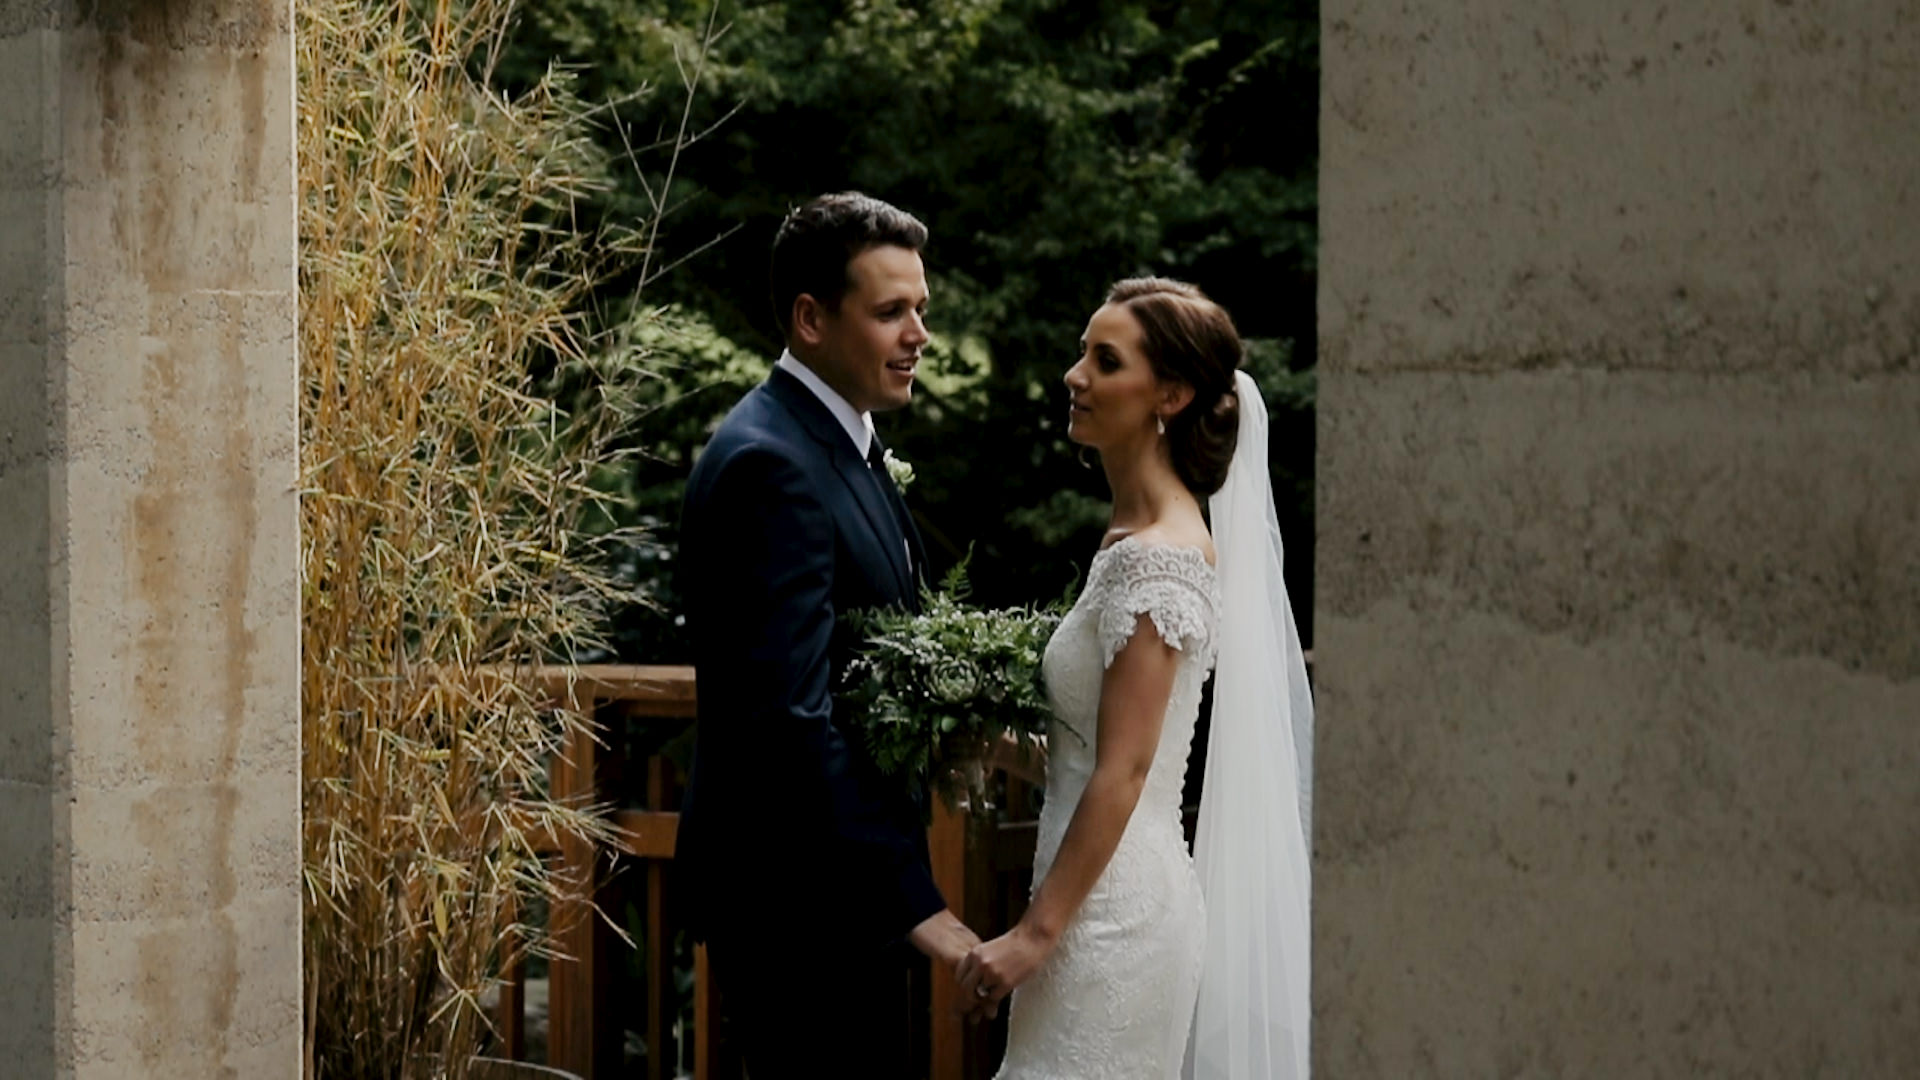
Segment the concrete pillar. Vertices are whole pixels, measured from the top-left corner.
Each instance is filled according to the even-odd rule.
[[[1898,1076],[1920,1059],[1920,123],[1920,14],[1911,3],[1763,0],[1678,5],[1656,0],[1324,0],[1316,657],[1320,712],[1315,912],[1316,1062],[1326,1076]]]
[[[298,1076],[300,1056],[296,304],[292,46],[288,0],[0,0],[0,958],[0,1073],[10,1078],[262,1078]]]

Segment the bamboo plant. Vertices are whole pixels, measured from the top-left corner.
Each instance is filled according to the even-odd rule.
[[[645,377],[646,352],[595,341],[583,314],[592,290],[609,272],[638,265],[650,223],[583,229],[578,209],[606,190],[608,163],[592,141],[594,114],[559,71],[511,95],[489,85],[493,57],[512,21],[510,0],[297,0],[301,399],[302,673],[307,1073],[311,1080],[462,1079],[489,1036],[483,999],[507,964],[551,949],[551,938],[526,913],[581,890],[540,856],[565,839],[601,844],[611,832],[602,808],[549,798],[545,773],[570,732],[586,731],[590,718],[554,708],[532,675],[596,648],[609,604],[627,600],[606,549],[629,539],[607,530],[593,478],[619,464],[631,384]]]

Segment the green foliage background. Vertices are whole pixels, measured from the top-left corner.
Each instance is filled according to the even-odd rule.
[[[499,63],[505,81],[532,84],[552,63],[576,67],[583,96],[607,102],[601,141],[621,161],[615,190],[587,212],[643,221],[662,194],[670,210],[653,267],[686,258],[648,288],[644,312],[626,302],[639,280],[613,281],[600,295],[598,317],[673,359],[633,434],[649,456],[628,474],[603,479],[624,492],[627,521],[653,527],[653,541],[632,550],[627,570],[652,588],[658,607],[630,612],[619,628],[623,660],[683,662],[670,566],[680,491],[695,451],[731,403],[763,376],[779,345],[765,297],[767,249],[786,210],[820,192],[858,188],[907,208],[928,223],[934,342],[911,410],[877,419],[884,439],[918,471],[909,500],[939,561],[976,549],[970,570],[978,603],[1003,606],[1058,596],[1082,569],[1101,531],[1106,490],[1098,470],[1083,468],[1063,434],[1065,373],[1082,327],[1113,279],[1147,271],[1193,280],[1230,309],[1250,343],[1250,365],[1273,410],[1272,468],[1302,629],[1311,641],[1313,378],[1318,12],[1309,0],[1252,3],[1024,0],[743,0],[718,7],[682,0],[547,0],[527,5]],[[679,156],[670,179],[647,148],[674,137],[680,100],[698,62],[699,85],[686,125],[699,139]],[[708,19],[725,32],[702,50]]]

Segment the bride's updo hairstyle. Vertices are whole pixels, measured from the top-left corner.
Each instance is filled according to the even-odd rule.
[[[1234,376],[1243,359],[1243,345],[1229,314],[1193,285],[1165,278],[1146,277],[1122,280],[1111,287],[1106,303],[1126,307],[1142,328],[1143,351],[1157,378],[1190,386],[1195,394],[1187,406],[1166,421],[1166,438],[1175,472],[1190,491],[1205,498],[1222,487],[1237,443],[1239,406]]]

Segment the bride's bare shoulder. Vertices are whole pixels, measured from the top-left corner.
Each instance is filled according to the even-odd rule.
[[[1128,534],[1120,539],[1130,539],[1140,544],[1197,549],[1210,565],[1217,560],[1211,536],[1202,520],[1196,518],[1190,521],[1182,519],[1162,519]]]

